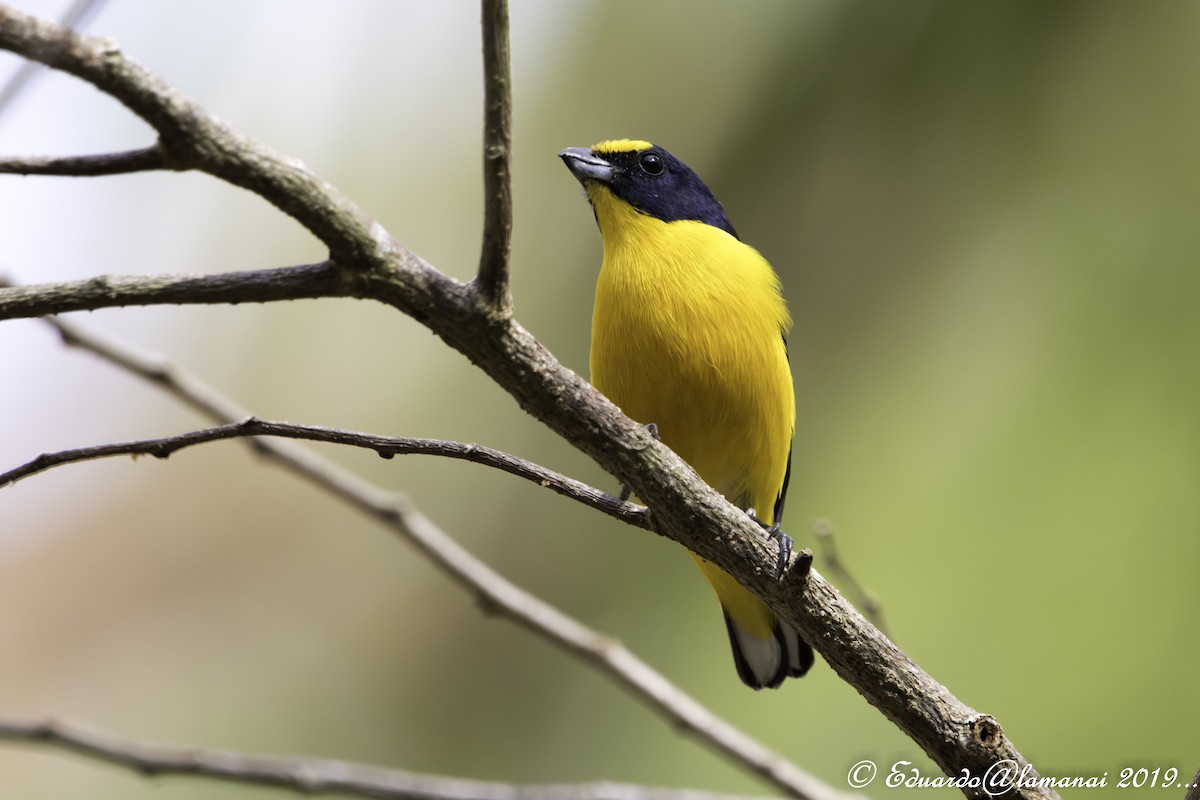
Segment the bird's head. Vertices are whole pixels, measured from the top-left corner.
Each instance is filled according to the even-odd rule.
[[[736,237],[736,233],[716,198],[695,172],[665,149],[642,140],[619,139],[603,141],[590,148],[566,148],[558,155],[583,186],[602,226],[608,203],[614,200],[625,203],[642,213],[666,222],[685,220],[698,221],[721,229]]]

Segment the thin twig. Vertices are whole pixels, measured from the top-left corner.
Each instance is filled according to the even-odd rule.
[[[711,712],[611,637],[596,632],[503,577],[417,511],[405,497],[377,487],[348,470],[292,442],[258,438],[250,439],[256,452],[338,498],[407,539],[449,577],[480,600],[480,606],[504,616],[572,654],[610,678],[671,723],[793,797],[826,800],[848,797],[813,777]],[[60,331],[65,343],[88,350],[115,365],[147,379],[165,391],[218,423],[230,423],[250,416],[247,411],[193,375],[162,358],[141,353],[111,338],[60,319],[48,318],[43,320]]]
[[[65,157],[37,157],[0,159],[0,173],[8,174],[77,177],[98,177],[164,169],[166,165],[163,155],[157,146],[112,153]]]
[[[512,227],[511,152],[512,99],[509,42],[509,20],[507,0],[482,0],[482,16],[485,107],[484,138],[484,199],[485,205],[483,237],[478,275],[474,284],[491,310],[507,315],[511,311],[508,282]]]
[[[84,447],[42,454],[24,464],[0,474],[0,488],[61,465],[124,455],[148,455],[164,459],[183,449],[204,443],[234,438],[269,436],[324,442],[369,449],[386,459],[398,455],[430,455],[463,460],[491,467],[535,483],[634,526],[649,530],[647,510],[642,506],[627,502],[567,476],[511,454],[478,444],[422,438],[382,436],[320,426],[302,425],[249,417],[240,421],[175,435]]]
[[[232,782],[289,789],[304,794],[337,794],[381,800],[763,800],[690,790],[645,787],[636,785],[601,782],[580,784],[526,785],[479,781],[381,768],[359,763],[305,757],[255,756],[224,750],[168,746],[128,739],[71,722],[0,717],[0,739],[48,746],[149,775],[197,776]]]
[[[884,620],[882,607],[875,595],[858,582],[841,558],[835,539],[833,522],[827,519],[818,519],[812,526],[815,537],[820,544],[825,563],[831,575],[835,576],[846,591],[854,605],[885,635],[892,638]]]
[[[53,284],[8,286],[0,289],[0,319],[40,317],[74,311],[83,311],[109,307],[180,303],[195,304],[262,302],[323,297],[348,296],[350,290],[338,268],[329,261],[290,267],[206,275],[102,276],[84,280]]]

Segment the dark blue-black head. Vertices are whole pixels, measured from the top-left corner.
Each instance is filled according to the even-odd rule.
[[[578,180],[586,186],[589,181],[604,184],[618,197],[644,213],[666,222],[694,220],[722,229],[737,238],[737,234],[716,198],[695,172],[665,149],[645,141],[623,139],[604,141],[590,148],[567,148],[558,154]]]

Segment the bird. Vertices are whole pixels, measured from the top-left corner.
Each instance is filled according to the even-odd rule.
[[[634,420],[648,426],[706,482],[778,536],[790,469],[796,405],[786,339],[792,321],[775,270],[757,250],[741,241],[718,200],[694,171],[661,146],[637,139],[608,139],[589,148],[571,147],[558,155],[583,187],[601,235],[603,255],[595,292],[589,361],[592,384]],[[724,570],[692,554],[721,604],[737,673],[750,688],[778,688],[786,678],[804,676],[814,663],[813,651],[797,632]]]

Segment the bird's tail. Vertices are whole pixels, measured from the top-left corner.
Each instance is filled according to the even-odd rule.
[[[722,607],[735,663],[739,676],[745,684],[757,690],[764,687],[777,688],[787,677],[802,677],[814,664],[814,655],[811,648],[790,625],[782,621],[760,600],[724,571],[698,556],[693,556],[705,577],[712,586]]]

